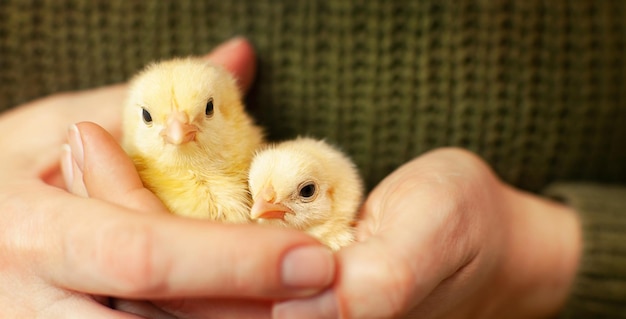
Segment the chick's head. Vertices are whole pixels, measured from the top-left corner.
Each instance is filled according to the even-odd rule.
[[[250,140],[251,145],[260,142],[261,132],[252,122],[244,109],[236,82],[226,70],[201,60],[189,58],[171,60],[150,65],[132,80],[124,113],[124,146],[130,155],[159,161],[184,162],[200,158],[227,159],[240,153],[237,147]]]
[[[263,224],[271,224],[304,230],[327,222],[334,219],[352,219],[360,204],[362,193],[362,183],[357,170],[350,160],[337,150],[324,142],[306,138],[299,138],[269,148],[258,153],[253,160],[249,174],[249,186],[254,202],[251,211],[251,218]]]

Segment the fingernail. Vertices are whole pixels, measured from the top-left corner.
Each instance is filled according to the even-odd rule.
[[[332,290],[329,290],[324,293],[315,297],[307,299],[295,299],[275,304],[272,310],[272,319],[286,319],[290,318],[309,319],[332,319],[341,318],[338,309],[336,296]]]
[[[333,281],[335,270],[334,258],[330,250],[321,246],[305,246],[294,249],[287,253],[282,262],[282,280],[283,284],[289,287],[300,288],[322,288],[327,286]]]
[[[80,170],[84,170],[84,154],[82,140],[80,133],[76,125],[72,124],[68,130],[68,140],[71,150],[72,155],[78,166]]]
[[[72,161],[72,155],[70,147],[68,144],[62,144],[62,148],[61,169],[67,191],[71,191],[73,182],[74,176]]]

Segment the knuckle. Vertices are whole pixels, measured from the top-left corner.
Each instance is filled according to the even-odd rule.
[[[387,309],[383,315],[388,318],[396,318],[403,314],[408,307],[411,299],[410,298],[413,294],[410,287],[413,287],[416,280],[416,277],[413,271],[404,263],[397,263],[392,264],[387,261],[385,268],[387,268],[384,273],[382,271],[380,278],[377,278],[382,290],[386,292],[386,306],[382,309]]]
[[[356,280],[362,280],[362,277],[367,276],[368,280],[367,286],[356,283],[357,290],[352,289],[348,294],[348,299],[343,298],[344,308],[348,313],[348,317],[365,318],[398,318],[407,310],[415,294],[414,290],[416,286],[417,278],[416,274],[407,261],[400,256],[391,253],[387,251],[382,251],[379,253],[380,259],[375,263],[371,264],[366,273],[355,274],[351,275],[351,279]]]
[[[154,233],[148,225],[116,224],[109,227],[103,227],[98,234],[97,252],[95,257],[98,266],[103,274],[110,279],[114,289],[118,290],[128,296],[149,294],[159,289],[162,277],[159,276],[159,269],[154,261]]]
[[[388,315],[393,318],[398,317],[408,308],[413,292],[411,288],[415,286],[416,278],[415,272],[405,263],[401,263],[395,266],[393,270],[395,273],[389,286],[387,291],[391,291],[389,300],[390,308]]]
[[[4,230],[0,234],[0,250],[5,258],[0,258],[0,268],[16,263],[15,259],[26,255],[33,258],[41,254],[41,242],[37,240],[39,234],[34,234],[31,230],[41,225],[42,219],[34,213],[40,210],[41,203],[31,196],[24,196],[29,193],[27,187],[20,185],[12,185],[0,187],[0,208],[4,213],[4,218],[0,222],[0,228]],[[24,212],[34,212],[31,215],[18,217]]]

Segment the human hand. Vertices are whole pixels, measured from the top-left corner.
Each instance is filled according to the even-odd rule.
[[[410,318],[540,318],[555,314],[566,297],[577,266],[580,252],[580,226],[575,214],[565,207],[509,187],[499,180],[484,162],[469,152],[456,149],[441,149],[426,154],[402,166],[379,184],[368,197],[362,209],[358,232],[358,242],[339,251],[337,255],[338,278],[333,288],[318,296],[284,302],[275,306],[273,318],[393,318],[405,315]]]
[[[18,318],[46,317],[81,318],[138,318],[138,316],[106,307],[103,296],[140,300],[150,299],[175,300],[179,297],[225,299],[234,297],[251,299],[250,306],[238,310],[220,309],[227,317],[248,315],[269,316],[269,299],[312,295],[332,282],[334,271],[333,257],[312,238],[294,231],[281,231],[248,225],[224,225],[179,218],[163,213],[164,208],[145,191],[137,180],[127,179],[128,183],[117,183],[108,189],[120,202],[100,200],[97,188],[88,188],[90,199],[74,195],[61,188],[64,183],[58,163],[69,124],[81,121],[94,121],[119,137],[121,107],[125,89],[124,84],[85,92],[61,94],[24,105],[0,116],[0,150],[0,215],[0,307],[4,316]],[[71,131],[73,162],[64,166],[78,168],[67,180],[76,188],[74,181],[81,180],[90,185],[89,173],[79,179],[81,167],[85,172],[109,168],[92,155],[93,144],[88,142],[95,134],[82,135],[82,127],[97,127],[86,123]],[[224,65],[237,75],[244,87],[251,82],[253,71],[252,50],[246,42],[236,41],[216,50],[209,58]],[[97,146],[102,157],[117,146],[113,137],[107,134],[108,144]],[[124,167],[107,172],[108,176],[128,175]],[[183,310],[194,302],[173,303],[169,305]],[[319,266],[302,272],[302,264],[312,264]],[[107,161],[116,162],[119,158],[109,157]]]

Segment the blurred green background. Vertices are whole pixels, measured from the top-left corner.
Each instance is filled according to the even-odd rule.
[[[190,1],[78,1],[40,1],[0,0],[0,110],[55,92],[90,88],[124,81],[150,60],[205,53],[217,44],[237,34],[249,38],[257,48],[259,68],[256,83],[246,101],[273,141],[300,135],[323,137],[345,149],[357,162],[370,187],[403,162],[433,148],[453,145],[470,149],[486,159],[503,179],[526,189],[537,190],[554,180],[571,179],[626,183],[626,122],[625,87],[626,1],[463,1]]]

